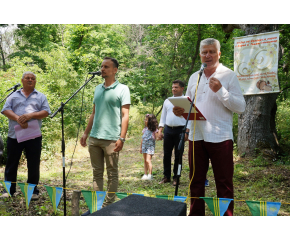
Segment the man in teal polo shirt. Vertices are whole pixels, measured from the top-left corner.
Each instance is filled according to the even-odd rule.
[[[106,81],[102,84],[98,85],[95,90],[93,104],[93,111],[91,115],[87,126],[80,142],[83,147],[87,146],[86,141],[89,135],[88,147],[93,171],[93,187],[94,191],[103,191],[103,184],[104,162],[106,164],[108,180],[107,189],[107,195],[102,207],[104,207],[114,202],[115,196],[118,186],[118,165],[119,153],[122,149],[124,144],[129,121],[130,93],[129,88],[115,79],[119,64],[117,60],[113,58],[105,57],[101,66],[101,72],[102,76]]]

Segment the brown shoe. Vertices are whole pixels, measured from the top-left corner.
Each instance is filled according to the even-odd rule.
[[[173,181],[173,186],[176,186],[177,184],[177,178],[174,178]],[[180,181],[179,179],[179,184],[177,185],[180,185]]]
[[[160,184],[170,182],[172,181],[166,177],[165,177],[158,183]]]

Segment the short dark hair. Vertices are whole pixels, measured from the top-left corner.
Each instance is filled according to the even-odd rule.
[[[180,87],[185,87],[185,85],[183,81],[179,80],[175,80],[171,83],[173,84],[177,84],[178,83]]]
[[[109,57],[105,57],[104,60],[111,60],[113,62],[114,66],[114,67],[118,68],[119,66],[119,65],[118,61],[114,58]]]

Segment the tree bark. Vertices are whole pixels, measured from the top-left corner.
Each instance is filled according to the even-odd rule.
[[[267,151],[267,155],[272,157],[274,159],[279,149],[279,144],[277,139],[277,135],[275,119],[277,108],[276,100],[279,93],[268,93],[270,94],[249,95],[245,95],[246,107],[245,112],[239,116],[238,123],[238,137],[237,142],[239,154],[246,156],[255,156],[259,152],[263,152]],[[245,31],[245,35],[250,35],[265,32],[275,31],[276,25],[264,24],[239,24],[238,27]],[[233,25],[223,25],[223,31],[231,31],[235,28],[237,28],[237,24]]]
[[[198,24],[198,28],[197,35],[198,39],[197,40],[195,53],[192,57],[191,55],[191,61],[192,59],[191,65],[187,72],[187,79],[189,79],[192,73],[193,67],[194,69],[195,62],[199,53],[200,44],[201,38],[201,28],[200,24]]]
[[[82,191],[73,191],[72,198],[72,216],[79,216],[79,203],[81,192]]]

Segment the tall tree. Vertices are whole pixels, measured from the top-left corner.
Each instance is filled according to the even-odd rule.
[[[7,61],[10,56],[11,52],[12,54],[13,36],[13,26],[8,24],[0,24],[0,57],[2,61],[0,63],[0,67],[2,64],[2,68],[5,72],[7,69]]]
[[[275,158],[279,150],[279,146],[276,128],[275,119],[277,108],[276,100],[279,93],[270,93],[272,94],[250,95],[245,95],[246,104],[246,109],[244,113],[239,116],[238,123],[239,127],[237,141],[239,153],[251,156],[255,155],[257,150],[258,149],[266,154]],[[264,24],[231,24],[229,25],[223,25],[223,30],[228,33],[233,31],[236,28],[242,29],[245,33],[245,35],[250,35],[277,30],[278,25]]]

